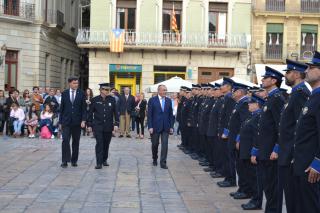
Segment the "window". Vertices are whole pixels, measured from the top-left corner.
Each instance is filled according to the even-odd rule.
[[[8,90],[12,87],[17,88],[17,84],[18,66],[18,51],[13,51],[7,50],[5,58],[5,89]]]
[[[269,59],[282,59],[283,39],[283,24],[267,24],[266,44],[266,58]]]
[[[225,37],[227,30],[227,18],[228,4],[224,3],[209,3],[209,39],[225,39]]]
[[[4,0],[4,14],[8,15],[19,16],[19,12],[20,0]]]
[[[160,82],[164,81],[176,76],[178,77],[182,77],[180,78],[185,79],[186,67],[168,66],[154,66],[154,83],[156,84]]]
[[[136,27],[135,21],[136,17],[136,1],[126,1],[122,0],[124,1],[117,1],[117,6],[116,23],[116,27],[121,29],[125,29],[125,30],[130,32],[134,32]]]
[[[46,53],[45,58],[45,84],[46,88],[48,86],[50,86],[50,70],[51,62],[51,58],[49,53]]]
[[[317,40],[318,26],[316,25],[301,25],[301,58],[304,59],[310,59],[310,55],[312,57],[314,51],[317,50]]]
[[[182,2],[180,1],[164,1],[163,4],[163,17],[162,26],[163,32],[167,32],[165,33],[171,32],[171,20],[173,12],[173,8],[174,9],[177,27],[179,32],[181,32],[182,26],[182,20],[181,22],[182,14]]]
[[[269,11],[285,11],[285,0],[266,0],[266,10]]]

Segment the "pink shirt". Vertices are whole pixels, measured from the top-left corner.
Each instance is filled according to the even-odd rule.
[[[12,109],[10,113],[10,117],[12,117],[16,118],[20,121],[23,121],[25,118],[25,114],[23,110],[24,109],[18,108],[16,111]]]
[[[51,119],[53,115],[53,113],[44,112],[46,113],[41,113],[41,114],[40,118],[43,119]]]

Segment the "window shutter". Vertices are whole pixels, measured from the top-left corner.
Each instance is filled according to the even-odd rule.
[[[283,24],[267,24],[267,33],[283,33]]]
[[[318,32],[318,25],[301,25],[301,32],[304,33],[312,33],[317,34]]]

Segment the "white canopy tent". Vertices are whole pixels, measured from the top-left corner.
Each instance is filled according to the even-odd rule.
[[[179,77],[175,76],[167,80],[151,86],[145,90],[147,90],[147,92],[157,92],[158,86],[161,85],[165,85],[167,88],[167,92],[179,92],[181,86],[185,86],[190,88],[192,87],[192,83],[183,79]]]
[[[241,83],[247,85],[251,87],[255,86],[259,86],[249,81],[236,77],[231,77],[232,80],[238,83]],[[223,79],[221,79],[211,82],[211,84],[218,83],[222,83],[223,81]]]

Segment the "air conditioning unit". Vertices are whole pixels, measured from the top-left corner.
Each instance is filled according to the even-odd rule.
[[[57,27],[63,28],[65,24],[64,19],[64,13],[58,10],[57,11]]]

